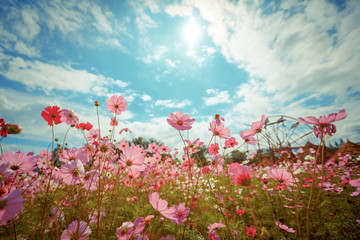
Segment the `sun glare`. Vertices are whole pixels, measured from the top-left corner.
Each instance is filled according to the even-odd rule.
[[[199,40],[201,35],[201,30],[197,23],[196,23],[194,19],[191,19],[188,24],[184,27],[183,32],[183,36],[190,48],[193,48]]]

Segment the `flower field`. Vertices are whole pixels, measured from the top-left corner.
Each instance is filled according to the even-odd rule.
[[[86,145],[78,148],[67,148],[65,139],[53,139],[49,148],[42,150],[38,156],[30,153],[2,151],[0,161],[0,239],[158,239],[209,239],[213,240],[226,239],[360,239],[360,181],[359,158],[343,153],[334,158],[326,159],[324,153],[326,137],[336,134],[335,122],[340,121],[348,116],[344,110],[317,118],[310,116],[298,119],[301,124],[312,124],[319,146],[304,157],[299,157],[304,149],[276,149],[278,160],[271,166],[261,167],[253,163],[253,156],[248,156],[245,164],[241,162],[233,162],[232,153],[247,145],[256,145],[259,138],[267,138],[262,132],[268,116],[263,115],[260,120],[251,124],[251,128],[240,132],[238,138],[231,137],[229,128],[225,127],[225,120],[217,114],[209,126],[211,139],[186,139],[186,132],[191,130],[195,119],[181,112],[170,113],[167,121],[179,135],[179,141],[183,143],[183,149],[179,151],[153,142],[144,147],[129,141],[115,142],[114,136],[119,126],[118,118],[127,108],[128,104],[122,96],[112,96],[105,107],[115,116],[109,120],[112,130],[106,137],[102,132],[99,123],[81,123],[75,110],[49,106],[40,114],[52,130],[59,124],[66,124],[82,132]],[[17,124],[8,124],[1,118],[1,135],[3,139],[9,134],[17,134],[22,130]],[[99,109],[100,103],[95,101],[95,107]],[[119,132],[130,132],[126,127]]]

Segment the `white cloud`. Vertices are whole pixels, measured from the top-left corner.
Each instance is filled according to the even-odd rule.
[[[150,96],[146,94],[145,94],[141,96],[141,99],[144,101],[151,101],[152,100],[151,96]]]
[[[143,62],[147,64],[151,64],[154,61],[158,61],[162,60],[164,55],[168,50],[169,49],[165,46],[160,46],[150,55],[148,55],[142,59]]]
[[[190,105],[192,102],[190,100],[186,99],[182,101],[178,102],[168,99],[170,100],[157,100],[155,103],[156,106],[162,106],[164,108],[183,108]]]
[[[40,55],[38,51],[35,47],[32,47],[27,45],[23,42],[21,41],[17,41],[14,48],[18,53],[31,57],[39,57]]]
[[[228,91],[222,91],[211,89],[207,89],[206,92],[207,95],[214,95],[209,97],[204,97],[203,100],[205,104],[205,105],[209,106],[216,105],[222,103],[232,103]]]

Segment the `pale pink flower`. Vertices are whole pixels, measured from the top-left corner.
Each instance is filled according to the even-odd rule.
[[[120,227],[116,229],[116,235],[118,239],[119,240],[126,240],[130,239],[133,234],[134,230],[133,231],[134,224],[130,222],[124,222]]]
[[[280,223],[282,222],[276,221],[275,224],[280,228],[290,233],[295,233],[296,231],[292,228],[290,228],[284,224]]]
[[[82,162],[78,159],[66,163],[66,164],[61,167],[61,175],[65,184],[70,185],[81,183],[81,177],[85,171]]]
[[[257,121],[252,123],[251,125],[251,129],[247,130],[244,131],[244,138],[249,138],[247,137],[253,136],[257,133],[260,133],[262,131],[262,127],[265,125],[267,118],[265,114],[263,114],[262,117],[261,121]]]
[[[232,178],[234,183],[237,185],[242,186],[250,186],[251,182],[251,172],[249,168],[245,165],[235,165],[232,170],[230,175],[231,175]]]
[[[14,173],[9,167],[10,167],[10,163],[2,163],[0,166],[0,186],[1,188],[4,184],[4,179],[5,181],[8,177],[9,176]],[[1,197],[1,193],[0,195]]]
[[[213,132],[214,137],[215,136],[219,136],[221,138],[226,139],[228,138],[230,133],[230,129],[226,127],[225,128],[223,123],[217,124],[216,121],[212,121],[210,124],[210,126],[209,131]]]
[[[86,222],[82,221],[80,223],[77,221],[73,221],[68,227],[68,229],[64,230],[62,234],[60,239],[63,240],[70,240],[74,239],[81,240],[88,240],[91,233],[92,232],[90,228]]]
[[[188,114],[184,114],[184,116],[181,111],[179,111],[175,114],[171,113],[169,115],[169,119],[167,119],[168,124],[180,131],[187,130],[191,129],[192,127],[191,125],[194,123],[195,119],[190,119],[190,117]]]
[[[185,146],[184,148],[184,152],[186,153],[190,152],[191,153],[195,153],[200,151],[202,146],[203,146],[204,142],[200,142],[200,140],[198,137],[194,142],[190,142],[192,141],[186,139],[185,141],[187,144],[186,148]]]
[[[249,144],[254,145],[259,142],[254,138],[254,135],[251,135],[252,133],[250,129],[248,129],[243,132],[244,131],[240,131],[240,133],[239,133],[241,138],[245,140],[245,142]]]
[[[0,198],[0,225],[4,225],[8,222],[7,221],[15,217],[23,208],[23,203],[24,199],[21,195],[22,190],[15,190],[8,195],[6,197]]]
[[[79,120],[78,115],[74,110],[70,109],[62,109],[60,113],[61,118],[60,119],[61,122],[64,122],[69,125],[75,125],[77,124]]]
[[[267,170],[268,177],[271,178],[272,178],[277,181],[281,184],[292,185],[299,180],[297,179],[293,179],[291,174],[290,172],[286,172],[281,170],[277,168],[271,168]]]
[[[144,155],[141,148],[139,148],[135,146],[131,146],[123,149],[123,154],[121,154],[119,163],[126,167],[138,169],[136,170],[140,171],[144,171],[145,169],[144,159]]]
[[[336,134],[336,128],[334,124],[331,123],[337,121],[338,121],[343,119],[347,117],[347,115],[345,111],[345,109],[343,109],[338,112],[340,113],[334,113],[328,114],[328,116],[323,115],[318,118],[318,119],[313,116],[309,116],[304,118],[299,117],[298,120],[302,123],[308,124],[312,124],[314,125],[313,129],[316,136],[322,138],[324,133],[327,135],[332,136],[335,132]]]
[[[112,97],[106,100],[107,105],[104,107],[110,110],[110,113],[115,113],[116,115],[120,115],[122,112],[126,111],[128,104],[125,100],[123,96],[116,97],[118,96],[114,95]]]
[[[156,211],[157,211],[162,215],[170,219],[174,211],[174,209],[169,209],[168,206],[168,202],[165,200],[159,198],[159,194],[156,192],[151,192],[153,193],[149,193],[149,199],[150,203]]]
[[[89,161],[89,156],[86,148],[71,148],[67,149],[64,149],[62,153],[59,158],[59,162],[60,161],[65,163],[69,161],[78,159],[84,164],[88,163]]]
[[[25,173],[33,171],[36,167],[37,159],[31,155],[27,155],[23,152],[19,151],[13,154],[12,153],[11,151],[6,151],[1,157],[0,161],[0,165],[4,164],[9,163],[9,168],[15,172],[18,172]]]
[[[148,146],[148,151],[151,153],[157,152],[155,151],[158,149],[158,145],[155,143],[150,143]]]
[[[99,140],[100,130],[98,129],[92,129],[87,133],[86,137],[87,135],[87,139],[89,142],[93,142]]]
[[[169,209],[170,210],[174,211],[173,212],[170,217],[170,218],[173,223],[178,223],[176,224],[180,225],[187,220],[188,214],[189,216],[190,209],[189,207],[185,207],[185,205],[184,203],[180,203],[179,206],[174,205],[174,206]]]
[[[217,125],[218,123],[218,125],[222,122],[220,121],[225,121],[225,120],[222,116],[221,118],[219,114],[215,114],[215,120]]]
[[[124,141],[119,142],[118,146],[119,150],[123,150],[128,147],[129,147],[129,143],[127,141],[123,140]]]
[[[166,153],[171,151],[171,150],[168,146],[164,145],[160,146],[159,146],[157,150],[158,153]]]

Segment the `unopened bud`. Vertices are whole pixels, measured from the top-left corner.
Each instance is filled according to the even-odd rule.
[[[99,106],[99,101],[95,101],[95,106]]]
[[[8,127],[9,134],[17,134],[21,132],[22,131],[22,127],[20,125],[14,124],[9,124]]]

